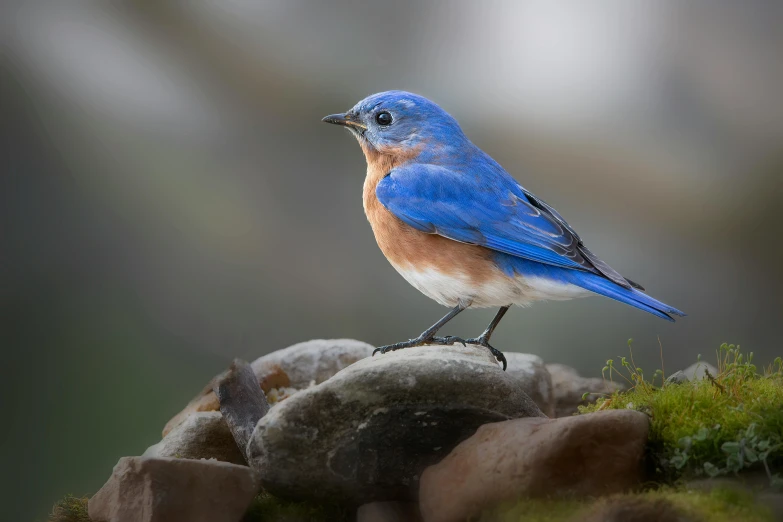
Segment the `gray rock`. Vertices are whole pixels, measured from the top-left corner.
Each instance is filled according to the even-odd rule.
[[[258,477],[249,467],[211,460],[198,460],[134,457],[123,457],[119,461],[107,483],[88,502],[88,514],[92,522],[238,522],[259,490]]]
[[[299,343],[284,349],[272,352],[255,360],[251,365],[257,376],[267,373],[269,367],[280,367],[287,375],[290,382],[288,386],[299,389],[308,387],[312,381],[318,384],[328,379],[344,368],[362,359],[371,356],[375,348],[371,345],[354,339],[333,339],[327,340],[321,339]]]
[[[586,405],[605,395],[609,395],[623,388],[622,384],[599,378],[589,378],[581,377],[575,369],[563,364],[547,364],[546,368],[550,374],[552,382],[555,406],[555,417],[565,417],[570,416],[577,412],[580,405]],[[585,393],[590,393],[585,399],[582,398]]]
[[[542,359],[537,355],[512,352],[504,352],[508,363],[507,372],[517,381],[524,391],[539,407],[546,415],[552,417],[555,413],[555,404],[551,377]]]
[[[334,339],[332,340],[314,340],[301,343],[271,353],[255,360],[251,365],[260,386],[271,402],[279,389],[285,390],[282,395],[286,396],[300,389],[308,387],[313,382],[318,383],[322,382],[352,363],[371,355],[374,349],[370,344],[350,339]],[[213,390],[215,384],[225,376],[225,372],[213,378],[188,404],[185,408],[169,420],[163,430],[164,437],[193,412],[206,411],[218,411],[219,402]]]
[[[248,363],[239,359],[235,359],[228,371],[223,374],[214,384],[214,391],[219,401],[221,413],[237,445],[245,456],[245,450],[257,422],[269,411],[270,407],[253,371]]]
[[[689,380],[685,373],[681,370],[680,370],[666,378],[666,384],[681,384],[689,382]]]
[[[175,457],[189,459],[213,459],[236,464],[245,465],[245,460],[220,412],[195,412],[186,417],[183,421],[168,433],[159,443],[149,447],[142,456],[147,457]]]
[[[706,369],[715,378],[719,373],[718,369],[712,365],[703,361],[699,361],[689,366],[684,370],[682,370],[688,380],[693,381],[707,378],[705,371]]]
[[[360,504],[376,501],[413,499],[418,489],[418,476],[424,468],[445,456],[456,444],[473,434],[478,427],[486,423],[529,416],[544,417],[542,412],[522,390],[511,375],[502,371],[493,356],[483,347],[458,345],[410,348],[366,359],[352,365],[321,384],[299,392],[272,408],[258,424],[248,447],[249,462],[261,475],[265,489],[278,496],[294,500],[329,499]]]
[[[460,444],[442,461],[426,469],[422,475],[419,499],[422,514],[425,522],[460,522],[504,502],[526,497],[564,498],[601,496],[621,492],[639,485],[643,479],[643,463],[650,420],[645,414],[628,410],[612,410],[558,419],[526,418],[490,424],[480,427],[474,435]]]

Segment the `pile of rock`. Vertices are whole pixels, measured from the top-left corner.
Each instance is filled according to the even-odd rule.
[[[642,481],[642,462],[648,427],[646,415],[630,411],[610,411],[570,418],[586,392],[610,393],[615,385],[579,377],[573,369],[559,365],[546,365],[535,355],[507,352],[508,369],[505,373],[485,348],[474,346],[424,346],[372,357],[373,346],[354,340],[319,340],[295,345],[265,356],[248,365],[237,364],[211,381],[163,430],[164,438],[140,457],[121,458],[108,482],[88,503],[92,521],[188,521],[237,522],[261,488],[282,499],[340,502],[356,507],[359,522],[396,520],[459,521],[495,504],[521,496],[596,496],[630,489]]]

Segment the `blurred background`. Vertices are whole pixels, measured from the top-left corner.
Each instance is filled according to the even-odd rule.
[[[500,350],[525,351],[596,376],[608,358],[628,354],[627,339],[633,338],[636,363],[652,371],[660,366],[659,339],[667,374],[702,357],[711,361],[721,341],[739,343],[764,364],[783,352],[783,277],[781,273],[783,209],[783,3],[714,1],[490,2],[405,2],[221,0],[89,2],[5,0],[0,10],[0,80],[2,156],[0,179],[0,313],[2,320],[0,398],[0,504],[9,521],[43,519],[54,500],[67,493],[90,494],[100,487],[121,455],[136,455],[158,440],[164,423],[234,357],[250,359],[310,338],[351,337],[379,345],[414,337],[446,311],[403,282],[377,248],[360,203],[365,159],[348,133],[320,122],[322,116],[347,109],[367,94],[390,89],[407,89],[434,99],[459,120],[467,134],[525,186],[557,208],[581,234],[588,246],[620,272],[644,284],[650,293],[690,314],[674,325],[601,297],[511,311],[493,339]],[[478,335],[495,311],[463,313],[445,334]]]

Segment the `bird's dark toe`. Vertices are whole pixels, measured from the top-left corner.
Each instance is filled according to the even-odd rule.
[[[446,345],[452,345],[456,343],[460,343],[464,346],[466,346],[466,341],[460,337],[454,336],[446,336],[444,337],[434,337],[429,341],[433,344]]]

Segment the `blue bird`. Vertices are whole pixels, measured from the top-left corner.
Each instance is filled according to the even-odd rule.
[[[643,293],[643,287],[621,275],[591,252],[575,231],[555,209],[520,185],[494,160],[467,139],[456,120],[436,104],[425,98],[405,91],[389,91],[368,96],[346,113],[327,116],[322,121],[346,127],[356,137],[366,157],[367,171],[363,191],[363,206],[380,249],[396,270],[415,288],[442,305],[453,307],[450,312],[416,338],[375,349],[381,353],[404,348],[432,344],[470,343],[486,347],[507,369],[504,354],[489,344],[491,335],[511,305],[527,306],[538,300],[565,300],[598,293],[667,320],[686,314]],[[467,339],[451,336],[440,337],[435,334],[451,319],[467,308],[501,307],[480,337]]]

